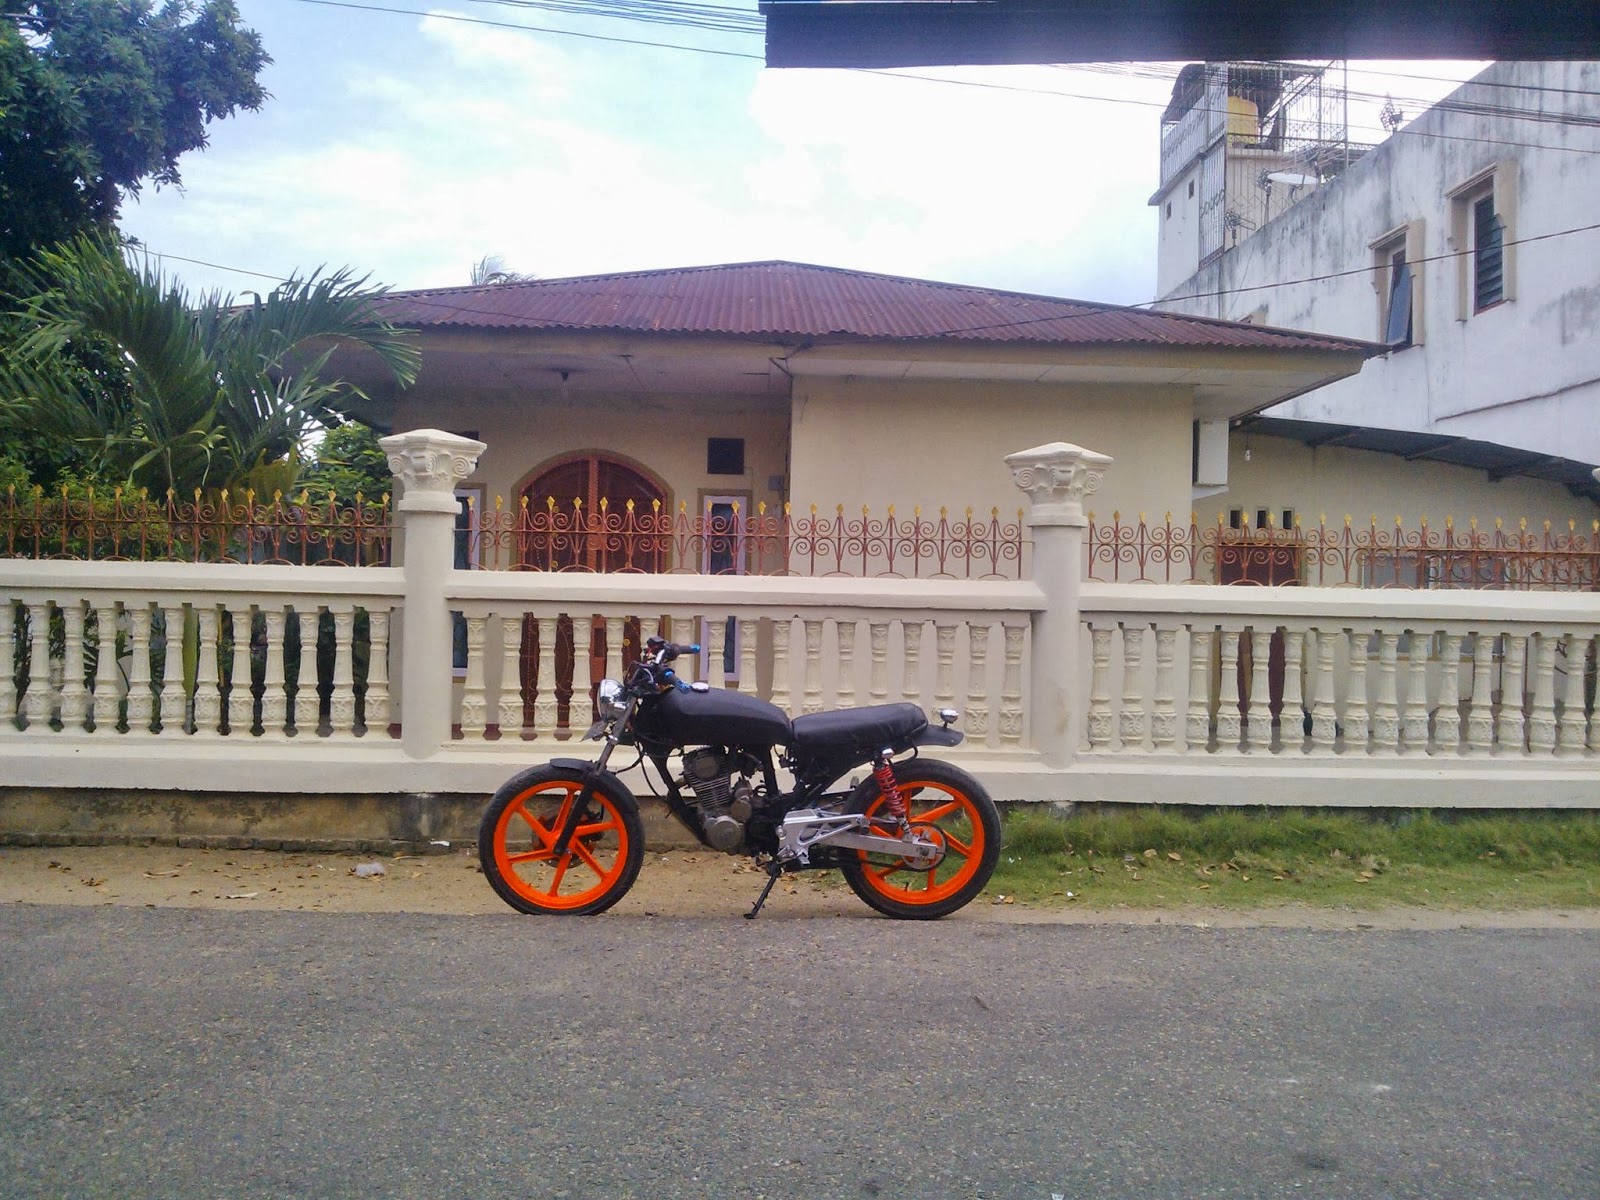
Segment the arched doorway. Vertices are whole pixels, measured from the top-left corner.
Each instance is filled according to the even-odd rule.
[[[665,486],[638,467],[599,453],[587,453],[563,459],[539,472],[521,490],[520,496],[532,520],[518,547],[518,569],[601,573],[626,572],[658,573],[665,569],[667,539],[615,536],[610,532],[627,519],[627,505],[632,501],[636,520],[651,519],[656,511],[668,512]],[[557,704],[557,729],[568,730],[573,723],[571,710],[574,676],[574,643],[572,617],[564,614],[557,625],[553,687]],[[636,619],[629,619],[621,629],[608,629],[604,617],[591,617],[589,678],[598,679],[605,670],[608,637],[622,637],[621,655],[625,663],[638,653],[639,627]],[[523,704],[531,704],[545,683],[538,679],[539,635],[535,618],[524,619],[521,662]]]

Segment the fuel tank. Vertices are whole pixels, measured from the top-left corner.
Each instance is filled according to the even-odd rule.
[[[651,733],[665,737],[681,745],[714,745],[739,746],[754,749],[789,744],[793,736],[791,721],[782,710],[767,702],[743,693],[719,689],[706,691],[666,692],[636,718],[636,725]]]

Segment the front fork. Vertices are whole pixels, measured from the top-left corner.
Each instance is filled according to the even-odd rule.
[[[604,776],[608,760],[616,747],[622,734],[628,727],[637,704],[637,699],[631,699],[623,714],[608,727],[600,755],[587,771],[581,788],[574,798],[551,853],[557,862],[565,856],[586,812],[597,782]]]

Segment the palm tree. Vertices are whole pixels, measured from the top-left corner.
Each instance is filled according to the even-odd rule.
[[[298,448],[315,430],[339,425],[349,403],[365,393],[329,371],[331,356],[344,345],[373,351],[402,386],[414,380],[420,356],[409,334],[378,316],[373,303],[383,293],[345,270],[289,280],[265,296],[238,303],[219,292],[195,300],[148,262],[130,261],[116,240],[87,234],[39,255],[25,273],[8,364],[0,365],[0,415],[23,422],[38,436],[71,444],[87,455],[94,476],[158,491],[252,487],[289,491],[298,465]]]
[[[506,266],[503,256],[492,254],[483,257],[472,265],[469,275],[469,280],[472,285],[483,286],[492,286],[512,283],[531,282],[538,279],[536,275],[509,270]]]

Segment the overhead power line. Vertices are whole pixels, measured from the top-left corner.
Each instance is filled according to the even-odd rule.
[[[427,19],[434,19],[627,45],[673,50],[760,62],[765,60],[759,54],[582,32],[438,12],[427,12],[374,4],[357,3],[352,0],[293,0],[298,3]],[[881,69],[851,68],[851,72],[990,90],[1161,109],[1167,107],[1164,102],[1069,92],[982,80],[967,80]],[[1565,146],[1503,138],[1497,138],[1429,131],[1427,136],[1462,142],[1517,147],[1567,153],[1600,154],[1600,147]],[[1391,137],[1389,131],[1375,126],[1353,126],[1359,130]],[[1416,135],[1409,125],[1395,132],[1392,136]],[[507,0],[484,0],[504,4]],[[1585,116],[1584,124],[1594,120]]]
[[[1205,299],[1214,299],[1276,289],[1302,286],[1356,276],[1371,276],[1376,268],[1370,265],[1345,270],[1207,292],[1188,293],[1130,305],[1116,305],[1093,301],[1072,301],[1093,306],[1094,311],[944,329],[922,336],[928,338],[944,337],[1103,316],[1104,310],[1153,311],[1156,304]],[[440,300],[430,300],[405,292],[392,294],[393,298],[413,306],[437,309],[461,315],[504,317],[502,310],[474,308]],[[153,250],[141,245],[132,248],[147,255],[285,283],[292,279],[266,273]],[[1600,222],[1503,241],[1506,248],[1537,243],[1578,234],[1600,231]],[[1413,265],[1456,260],[1473,255],[1475,251],[1469,249],[1416,258]],[[475,286],[468,284],[451,290],[470,290]],[[831,344],[824,339],[811,343],[816,345]],[[1169,313],[1174,316],[1190,316],[1194,314]],[[560,281],[534,281],[551,284]]]

